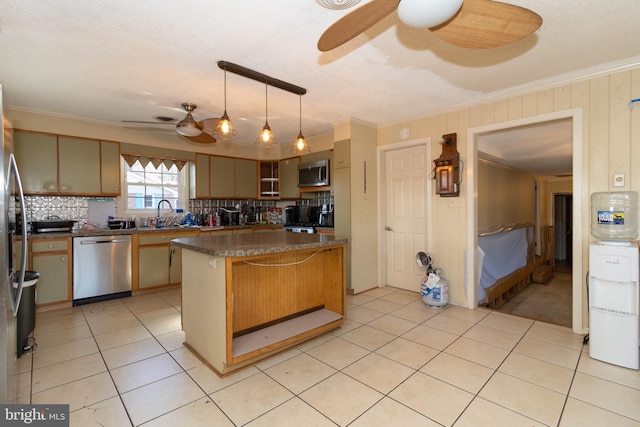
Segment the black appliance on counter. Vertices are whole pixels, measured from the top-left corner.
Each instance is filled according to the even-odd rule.
[[[305,206],[291,205],[284,208],[285,218],[284,230],[287,231],[309,233],[314,233],[316,227],[333,227],[333,205],[309,206]]]
[[[225,226],[234,225],[240,225],[240,217],[241,211],[230,208],[222,207],[219,210],[219,212],[221,221],[221,225]]]

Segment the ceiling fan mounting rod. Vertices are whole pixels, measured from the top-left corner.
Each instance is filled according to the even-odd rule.
[[[218,61],[219,68],[239,75],[281,89],[295,94],[302,95],[306,94],[306,89],[272,77],[236,64],[225,61]]]

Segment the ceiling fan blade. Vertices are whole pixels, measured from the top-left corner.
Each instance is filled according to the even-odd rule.
[[[465,48],[480,49],[497,47],[511,43],[521,39],[536,31],[542,25],[542,18],[536,13],[521,7],[489,0],[464,0],[462,7],[456,16],[446,23],[430,29],[434,34],[449,43]]]
[[[198,122],[198,126],[202,129],[203,133],[212,134],[215,130],[217,127],[220,120],[219,118],[208,118],[206,119],[202,119],[204,120]]]
[[[164,125],[174,125],[178,122],[176,121],[143,121],[125,120],[120,121],[124,123],[141,124],[145,124]]]
[[[216,142],[218,140],[211,135],[207,133],[204,132],[200,134],[200,135],[192,137],[183,136],[178,134],[180,137],[189,141],[202,144],[212,144]]]
[[[368,29],[397,9],[399,0],[373,0],[346,15],[332,25],[323,33],[318,42],[318,49],[323,52],[331,50],[341,45],[354,38]]]

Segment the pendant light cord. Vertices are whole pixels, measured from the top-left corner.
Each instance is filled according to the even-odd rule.
[[[265,122],[269,123],[268,122],[268,91],[267,93],[268,88],[268,84],[265,84]]]
[[[227,90],[226,69],[225,67],[224,74],[224,110],[226,113],[226,108],[227,94],[226,90]]]

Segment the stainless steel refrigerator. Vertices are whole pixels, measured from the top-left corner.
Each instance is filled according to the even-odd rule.
[[[1,274],[0,283],[0,342],[0,388],[0,403],[13,403],[18,396],[17,383],[17,353],[16,330],[16,317],[22,294],[22,287],[26,263],[27,237],[26,228],[21,225],[26,222],[24,198],[17,168],[12,152],[12,136],[11,131],[5,120],[2,101],[2,87],[0,83],[0,111],[1,125],[0,140],[2,147],[0,151],[0,175],[2,179],[0,183],[0,270]]]

